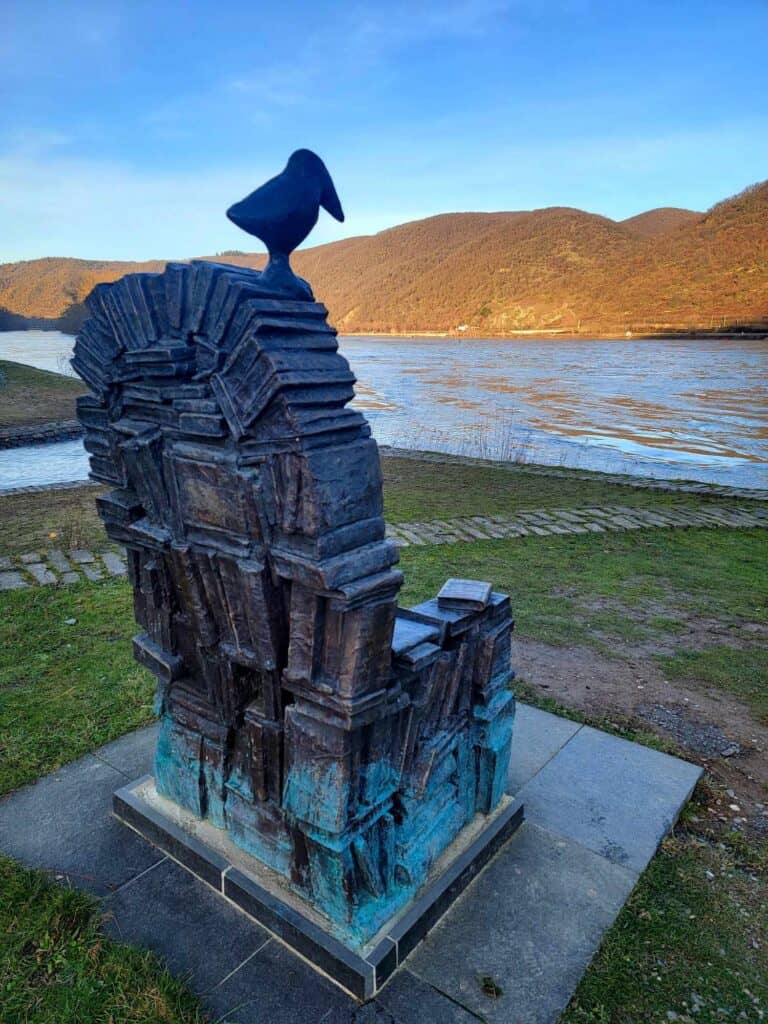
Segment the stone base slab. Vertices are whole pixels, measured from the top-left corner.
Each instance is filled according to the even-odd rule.
[[[506,796],[492,816],[478,816],[447,849],[437,863],[428,882],[411,902],[380,929],[367,945],[355,950],[331,932],[329,922],[291,890],[279,875],[234,845],[223,830],[201,821],[158,794],[149,774],[114,792],[113,813],[118,818],[236,906],[309,963],[355,997],[364,1001],[375,995],[465,889],[525,820],[522,803]]]

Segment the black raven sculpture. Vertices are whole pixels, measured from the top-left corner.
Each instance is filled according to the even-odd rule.
[[[312,293],[308,284],[292,272],[289,262],[290,253],[308,236],[318,219],[320,205],[340,222],[344,221],[344,214],[331,177],[323,161],[309,149],[299,149],[291,155],[285,169],[228,210],[227,217],[240,228],[264,241],[269,253],[269,261],[262,276],[263,283],[281,292],[312,299]]]

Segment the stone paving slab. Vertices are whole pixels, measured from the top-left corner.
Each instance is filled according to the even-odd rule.
[[[13,590],[27,587],[28,583],[20,573],[16,571],[4,571],[0,573],[0,591]]]
[[[502,537],[526,536],[579,535],[609,531],[685,528],[768,528],[768,509],[759,506],[746,509],[729,506],[702,509],[636,508],[625,506],[606,506],[601,508],[521,510],[507,516],[497,515],[490,517],[461,517],[417,523],[388,524],[388,534],[400,547],[415,544],[439,544],[498,539]]]
[[[507,792],[514,795],[541,770],[582,727],[579,723],[540,710],[532,706],[518,702],[514,727],[514,737],[508,777]]]
[[[32,575],[38,584],[45,585],[55,584],[57,579],[53,572],[41,563],[37,562],[26,566],[26,571]]]
[[[518,710],[509,788],[526,804],[527,821],[471,885],[374,1000],[361,1006],[204,885],[109,815],[113,790],[151,770],[156,726],[140,729],[0,801],[0,849],[26,864],[50,870],[58,879],[101,895],[109,932],[159,952],[179,976],[186,977],[213,1016],[237,1024],[469,1024],[475,1020],[553,1024],[666,829],[670,828],[701,771],[683,761],[521,704]],[[487,974],[502,991],[490,999],[479,982]]]
[[[184,977],[196,993],[202,994],[211,990],[271,939],[268,932],[222,899],[214,890],[170,859],[165,859],[107,898],[104,903],[106,932],[118,940],[152,950],[163,958],[172,972]]]
[[[0,800],[0,851],[29,866],[49,870],[57,878],[101,896],[114,891],[165,858],[156,849],[122,825],[111,814],[113,791],[125,783],[125,776],[93,755],[90,755]]]
[[[120,772],[129,782],[152,772],[154,755],[158,732],[158,725],[154,723],[120,737],[96,750],[93,755]]]
[[[115,553],[107,551],[102,553],[101,557],[108,573],[113,576],[124,576],[128,573],[125,561]]]
[[[72,571],[72,566],[70,562],[66,557],[63,552],[57,549],[52,549],[46,552],[46,560],[51,568],[61,573]]]
[[[548,1024],[555,1021],[568,1002],[592,956],[635,885],[638,876],[621,866],[611,863],[574,842],[528,821],[474,884],[473,890],[446,916],[408,961],[409,970],[485,1020],[505,1024]],[[496,999],[484,994],[480,979],[489,976],[501,991]]]
[[[599,854],[611,862],[623,865],[638,873],[644,869],[690,795],[701,773],[698,766],[586,726],[579,729],[544,767],[520,789],[516,796],[525,803],[527,818]]]

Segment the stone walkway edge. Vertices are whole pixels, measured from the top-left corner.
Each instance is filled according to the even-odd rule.
[[[705,503],[701,509],[673,508],[666,506],[640,508],[618,505],[561,509],[540,509],[522,510],[510,515],[470,516],[386,525],[386,535],[400,547],[422,546],[505,539],[612,532],[645,529],[699,528],[718,529],[768,528],[768,507],[745,507]],[[59,549],[48,549],[44,555],[36,550],[16,556],[0,556],[0,591],[21,589],[32,585],[67,585],[84,580],[97,581],[107,578],[126,576],[125,551],[105,550],[97,552],[81,549],[65,552]]]
[[[572,535],[646,529],[693,528],[723,528],[738,529],[765,528],[768,524],[768,507],[745,508],[738,505],[714,505],[707,503],[698,509],[663,506],[641,508],[619,505],[522,510],[509,515],[469,516],[440,520],[387,524],[387,536],[400,546],[429,545],[534,536]]]

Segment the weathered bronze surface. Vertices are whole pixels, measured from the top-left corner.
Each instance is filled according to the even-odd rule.
[[[235,842],[284,876],[353,942],[363,942],[419,889],[439,854],[476,815],[491,812],[504,792],[514,713],[509,657],[512,622],[508,597],[455,581],[442,596],[410,610],[398,609],[398,549],[385,538],[379,453],[362,413],[348,407],[355,381],[320,303],[286,299],[254,271],[207,262],[194,262],[96,287],[87,301],[91,316],[77,339],[73,364],[93,393],[78,402],[94,478],[114,486],[97,504],[110,538],[125,546],[141,632],[134,642],[136,658],[155,674],[161,726],[154,771],[159,792],[227,831]]]

